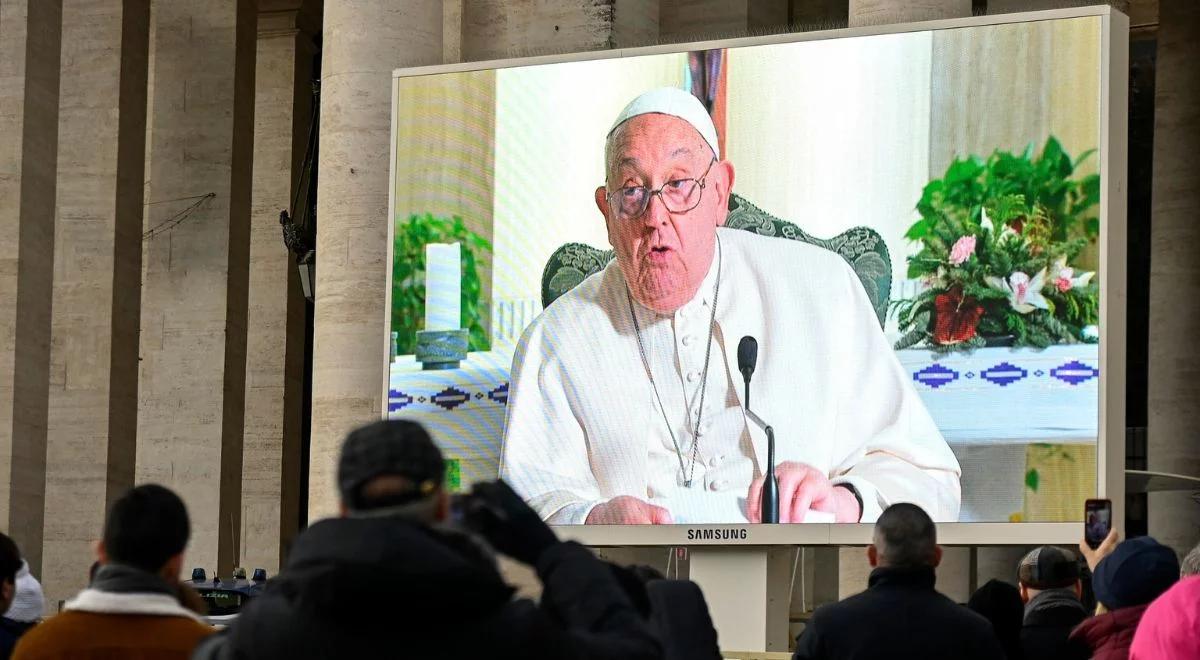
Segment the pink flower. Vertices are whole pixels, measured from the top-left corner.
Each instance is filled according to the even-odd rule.
[[[1055,274],[1054,284],[1058,291],[1064,293],[1074,288],[1082,288],[1087,286],[1095,273],[1091,272],[1084,272],[1076,277],[1074,269],[1066,265],[1066,257],[1062,256],[1053,264],[1053,271]]]
[[[950,253],[949,263],[953,265],[960,265],[966,262],[975,251],[976,245],[976,237],[973,235],[960,237],[953,246]]]
[[[1064,293],[1068,291],[1072,288],[1073,269],[1069,267],[1064,267],[1059,269],[1058,274],[1055,280],[1055,284],[1058,291]]]

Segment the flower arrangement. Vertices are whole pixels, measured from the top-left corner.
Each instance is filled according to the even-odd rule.
[[[921,280],[924,289],[915,297],[892,303],[902,334],[896,349],[923,344],[936,351],[970,350],[989,345],[1042,348],[1053,344],[1096,341],[1094,329],[1099,317],[1099,291],[1093,272],[1080,271],[1076,262],[1084,248],[1098,238],[1100,223],[1095,211],[1101,194],[1099,174],[1075,178],[1075,171],[1094,149],[1073,160],[1051,136],[1036,157],[1031,144],[1021,155],[997,150],[985,160],[975,156],[953,160],[943,177],[926,184],[916,208],[920,216],[905,235],[921,247],[908,261],[908,278]]]

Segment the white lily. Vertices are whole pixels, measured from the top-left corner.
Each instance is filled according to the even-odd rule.
[[[996,231],[995,223],[991,220],[985,207],[981,207],[981,227],[994,234]],[[1000,228],[1000,236],[1002,237],[1007,235],[1018,236],[1020,235],[1010,226],[1006,224]]]
[[[1049,305],[1041,293],[1045,283],[1046,269],[1044,268],[1031,278],[1025,273],[1019,271],[1011,274],[1007,281],[994,276],[986,277],[985,281],[989,286],[1007,293],[1012,308],[1019,313],[1027,314],[1037,309],[1048,309]]]
[[[1066,257],[1062,256],[1053,264],[1054,282],[1055,287],[1061,292],[1065,292],[1073,288],[1081,288],[1086,286],[1094,276],[1095,272],[1083,272],[1077,275],[1074,270],[1066,265]]]

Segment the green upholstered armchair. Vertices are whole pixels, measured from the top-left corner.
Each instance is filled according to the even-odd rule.
[[[755,232],[761,235],[797,240],[825,248],[842,256],[856,272],[862,283],[882,327],[885,321],[892,282],[890,255],[883,239],[875,230],[867,227],[854,227],[830,239],[820,239],[812,236],[793,224],[770,215],[736,194],[732,193],[725,227]],[[558,297],[580,283],[587,277],[603,269],[614,256],[613,250],[604,250],[579,243],[569,243],[560,247],[552,254],[543,271],[541,293],[543,307],[546,307]]]

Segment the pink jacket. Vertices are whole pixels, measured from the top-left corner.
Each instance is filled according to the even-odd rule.
[[[1130,652],[1130,660],[1173,660],[1177,658],[1200,658],[1200,575],[1182,579],[1151,604],[1144,614],[1134,636]]]

